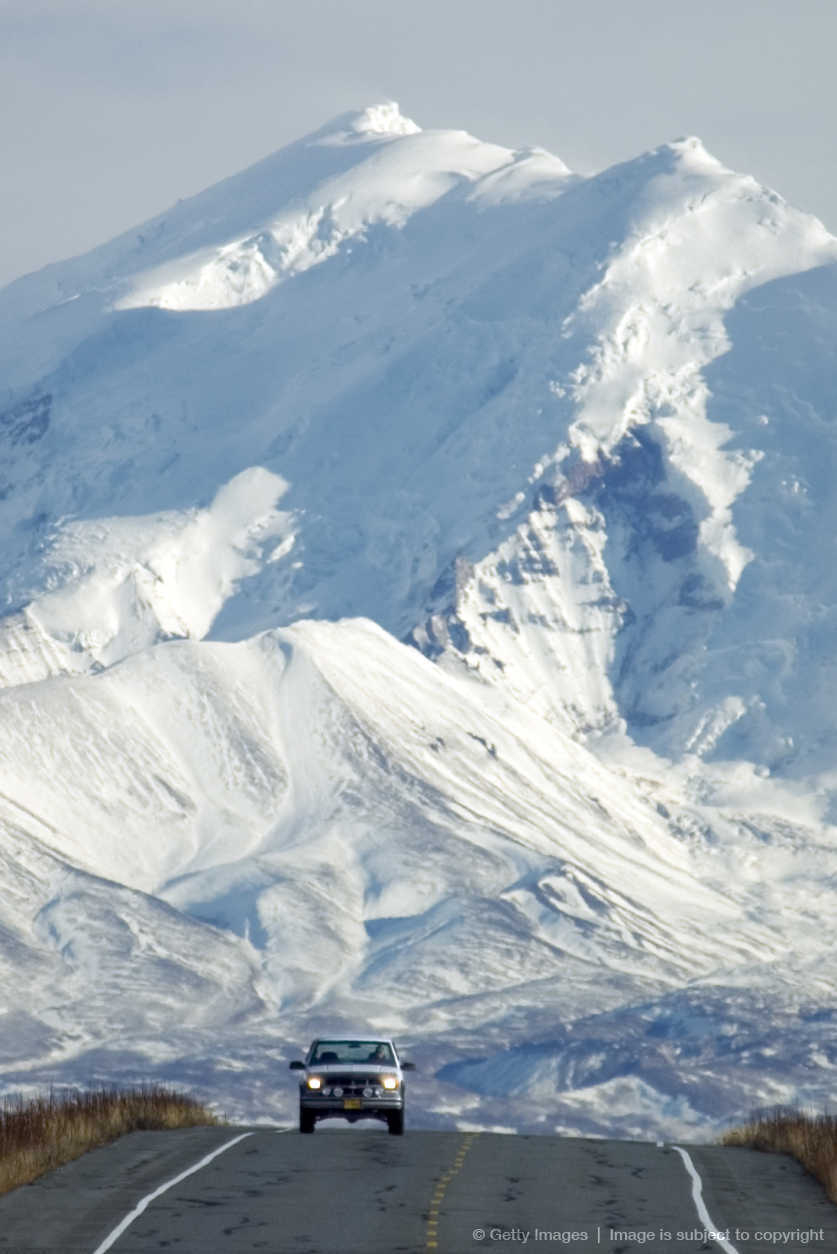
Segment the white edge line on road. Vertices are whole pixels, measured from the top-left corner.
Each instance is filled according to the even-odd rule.
[[[151,1202],[178,1183],[201,1169],[218,1156],[253,1133],[247,1132],[230,1140],[175,1177],[163,1184],[143,1198],[135,1207],[111,1232],[92,1254],[105,1254],[122,1234],[147,1207]]]
[[[737,1248],[729,1241],[720,1235],[720,1230],[713,1221],[707,1209],[703,1199],[701,1178],[694,1165],[690,1156],[687,1151],[678,1146],[671,1146],[681,1156],[692,1181],[692,1195],[699,1219],[705,1230],[718,1234],[711,1239],[727,1254],[739,1254]]]

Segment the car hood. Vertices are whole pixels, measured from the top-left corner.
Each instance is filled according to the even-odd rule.
[[[360,1075],[367,1074],[397,1074],[401,1071],[396,1064],[382,1064],[376,1063],[352,1064],[328,1063],[326,1064],[312,1064],[306,1067],[306,1071],[311,1074],[323,1075],[348,1074]]]

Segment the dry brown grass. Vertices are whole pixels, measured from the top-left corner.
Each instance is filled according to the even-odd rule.
[[[808,1113],[792,1109],[778,1109],[761,1115],[753,1116],[749,1122],[726,1133],[722,1139],[722,1144],[730,1146],[744,1146],[764,1151],[791,1154],[823,1185],[830,1200],[837,1203],[837,1115]]]
[[[88,1092],[51,1093],[35,1099],[5,1098],[0,1109],[0,1195],[33,1180],[45,1172],[73,1160],[92,1148],[105,1144],[130,1131],[170,1129],[219,1123],[218,1119],[192,1097],[157,1086],[128,1090],[104,1089]]]

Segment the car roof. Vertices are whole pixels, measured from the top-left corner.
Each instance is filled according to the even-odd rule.
[[[358,1034],[337,1033],[329,1035],[320,1035],[313,1039],[311,1043],[312,1046],[324,1041],[347,1042],[381,1043],[394,1046],[394,1039],[371,1034]]]

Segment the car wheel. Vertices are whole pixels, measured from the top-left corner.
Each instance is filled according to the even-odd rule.
[[[301,1108],[299,1114],[299,1132],[305,1134],[313,1133],[315,1128],[315,1118],[313,1112],[307,1111]]]
[[[404,1131],[404,1111],[403,1108],[401,1110],[389,1112],[387,1116],[388,1132],[393,1135],[403,1135]]]

